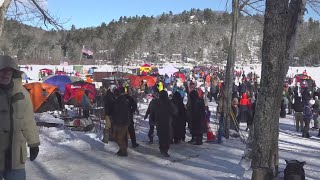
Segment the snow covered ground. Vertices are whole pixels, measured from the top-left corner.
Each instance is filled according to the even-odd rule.
[[[169,152],[171,158],[165,158],[160,155],[156,138],[155,144],[151,145],[147,144],[148,121],[144,120],[143,117],[147,107],[147,103],[140,104],[140,115],[135,115],[137,139],[140,147],[133,149],[129,140],[129,157],[119,157],[114,154],[119,150],[117,146],[113,141],[108,144],[104,144],[100,141],[102,134],[99,125],[97,125],[98,132],[87,132],[89,133],[71,131],[62,127],[58,128],[53,127],[51,128],[39,127],[41,144],[39,157],[33,162],[27,161],[26,166],[28,180],[36,180],[41,179],[46,180],[65,179],[69,180],[88,179],[166,179],[219,179],[223,180],[236,179],[250,179],[251,173],[239,164],[245,145],[238,139],[234,139],[224,140],[222,144],[206,143],[200,146],[195,146],[184,143],[176,145],[171,145]],[[306,139],[301,137],[301,132],[295,132],[294,120],[292,116],[288,115],[286,119],[280,119],[280,137],[279,141],[280,153],[280,171],[283,171],[285,164],[285,159],[289,160],[294,159],[305,162],[306,179],[319,179],[320,175],[320,138],[316,137],[317,131],[311,131],[312,138]],[[319,68],[307,68],[307,72],[320,83]],[[55,118],[48,113],[36,115],[39,120],[44,119],[52,121],[61,122],[61,120]],[[37,78],[37,69],[45,67],[37,66],[28,74],[32,78]],[[217,131],[214,114],[216,114],[212,112],[211,125],[214,132]],[[216,103],[209,103],[211,111],[216,108]],[[293,68],[288,71],[294,72],[297,70]],[[306,68],[299,68],[300,73]],[[280,173],[280,178],[284,176]]]
[[[57,179],[146,179],[235,179],[250,179],[250,173],[245,170],[239,163],[244,149],[244,144],[238,139],[232,139],[226,140],[221,144],[213,144],[205,143],[200,146],[195,146],[184,143],[176,145],[172,145],[169,150],[170,158],[165,158],[160,155],[156,138],[155,144],[151,145],[147,144],[148,121],[143,120],[143,115],[147,107],[146,104],[140,104],[141,114],[135,116],[137,138],[140,145],[137,149],[132,149],[129,140],[129,156],[124,158],[115,155],[118,149],[117,145],[113,141],[108,144],[103,144],[100,140],[102,137],[99,126],[97,124],[98,133],[92,132],[88,133],[71,131],[67,129],[59,128],[40,128],[40,136],[41,140],[40,153],[35,162],[27,162],[27,179],[33,180],[38,179],[52,180]],[[295,128],[292,115],[285,119],[280,119],[280,171],[284,171],[285,163],[284,159],[296,159],[302,161],[307,161],[305,167],[307,179],[319,179],[320,175],[320,139],[315,137],[317,132],[311,131],[312,139],[307,139],[301,138],[301,132],[295,132]],[[215,120],[213,115],[211,127],[216,131]],[[216,103],[209,103],[211,111],[216,107]],[[48,118],[48,116],[41,116]]]

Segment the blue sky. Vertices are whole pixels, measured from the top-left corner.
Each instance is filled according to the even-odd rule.
[[[120,16],[126,16],[145,15],[149,16],[153,15],[155,16],[160,15],[164,12],[168,12],[171,11],[175,14],[180,13],[185,10],[189,10],[192,8],[201,9],[210,8],[214,10],[223,11],[226,9],[225,4],[227,0],[48,0],[47,6],[49,11],[56,16],[59,17],[61,22],[66,22],[64,25],[66,29],[69,29],[73,23],[77,28],[96,26],[100,25],[103,22],[109,23],[113,19],[118,20]],[[312,14],[306,15],[306,19],[310,17],[310,15],[316,19],[320,19],[312,11]],[[231,9],[230,5],[227,9]]]

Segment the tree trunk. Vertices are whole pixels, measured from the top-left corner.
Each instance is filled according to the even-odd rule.
[[[225,76],[224,89],[224,97],[226,97],[224,104],[223,102],[224,122],[224,133],[226,138],[229,138],[230,120],[230,114],[232,97],[233,77],[234,73],[234,69],[236,57],[236,43],[237,29],[239,13],[238,6],[239,8],[239,0],[233,0],[233,6],[232,10],[233,15],[232,22],[232,30],[230,46],[228,54],[226,72]]]
[[[258,95],[256,113],[255,112],[254,123],[253,141],[252,166],[253,170],[252,179],[257,180],[271,179],[277,175],[279,155],[278,150],[279,126],[279,115],[283,85],[289,66],[289,60],[292,56],[294,48],[297,28],[303,17],[304,9],[305,5],[304,0],[290,0],[290,6],[288,6],[289,0],[267,0],[266,5],[262,52],[262,57],[261,88]]]
[[[0,5],[0,37],[2,34],[4,25],[6,13],[11,1],[12,0],[4,0],[3,4]]]
[[[253,145],[252,164],[253,172],[252,179],[257,180],[266,180],[276,173],[278,153],[279,116],[280,110],[281,96],[283,88],[283,83],[288,69],[286,55],[286,50],[288,22],[287,23],[288,15],[288,0],[266,0],[266,6],[264,27],[262,51],[262,57],[261,88],[257,100],[257,105],[254,122],[254,137],[255,141]]]

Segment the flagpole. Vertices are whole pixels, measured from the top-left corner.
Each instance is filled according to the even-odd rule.
[[[81,65],[81,62],[83,54],[81,53],[83,53],[82,50],[84,49],[84,45],[83,45],[81,50],[80,55],[79,65]]]

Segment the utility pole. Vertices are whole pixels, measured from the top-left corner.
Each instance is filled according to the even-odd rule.
[[[224,129],[224,133],[226,138],[229,138],[230,120],[231,103],[232,99],[232,93],[233,81],[234,69],[236,58],[236,43],[237,29],[239,13],[239,0],[233,0],[232,3],[232,31],[230,45],[228,53],[227,62],[224,85],[224,94],[225,100],[223,104]]]

